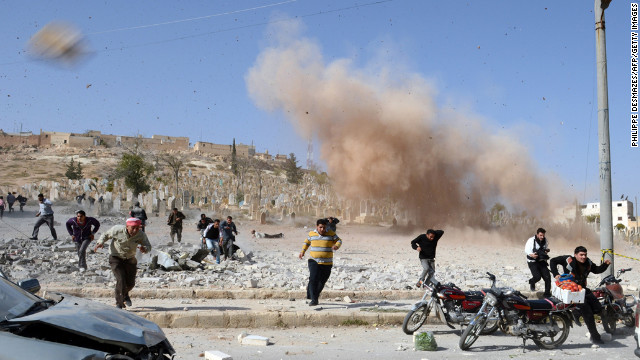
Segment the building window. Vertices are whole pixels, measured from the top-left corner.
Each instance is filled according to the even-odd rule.
[[[622,221],[622,217],[618,217],[618,221]]]
[[[622,203],[618,203],[617,205],[618,207],[622,207]]]

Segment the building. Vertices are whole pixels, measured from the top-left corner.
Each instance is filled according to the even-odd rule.
[[[618,201],[612,201],[612,223],[614,227],[619,224],[623,224],[626,228],[630,227],[630,222],[635,222],[636,220],[633,211],[633,203],[627,200],[622,200]],[[582,206],[581,212],[583,217],[590,216],[600,216],[600,203],[598,202],[596,203],[588,203]]]
[[[0,147],[6,147],[22,145],[33,146],[39,147],[42,146],[50,146],[50,140],[49,136],[42,133],[42,132],[38,135],[34,135],[31,131],[27,132],[11,133],[7,133],[0,129]]]
[[[200,153],[205,153],[215,155],[229,156],[232,154],[233,146],[231,145],[216,144],[208,142],[198,141],[194,146],[193,150]],[[252,157],[256,154],[255,151],[255,146],[253,145],[236,144],[236,156],[243,157]]]

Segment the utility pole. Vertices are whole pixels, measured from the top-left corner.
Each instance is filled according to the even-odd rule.
[[[613,275],[614,271],[613,240],[612,211],[611,178],[610,140],[609,129],[608,87],[607,78],[606,48],[605,27],[605,10],[609,5],[612,0],[595,0],[594,8],[595,20],[596,42],[597,91],[598,101],[598,123],[600,198],[600,241],[601,249],[607,251],[604,255],[604,260],[609,259],[612,263],[601,276]]]

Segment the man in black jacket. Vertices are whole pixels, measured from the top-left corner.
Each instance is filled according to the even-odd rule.
[[[612,261],[606,259],[603,264],[595,265],[587,256],[587,249],[583,246],[577,246],[574,251],[574,256],[564,255],[550,259],[550,269],[557,281],[561,277],[556,266],[561,265],[565,274],[572,274],[574,278],[574,282],[582,286],[585,290],[585,299],[584,303],[579,305],[585,323],[591,335],[591,341],[595,344],[603,344],[601,337],[597,330],[594,318],[594,314],[601,313],[602,306],[587,286],[587,278],[590,272],[597,274],[604,272]]]
[[[133,208],[131,209],[130,214],[129,212],[130,217],[138,218],[141,222],[141,226],[140,230],[145,233],[146,220],[148,219],[146,213],[144,209],[140,207],[140,202],[136,201]]]
[[[435,264],[436,248],[439,240],[445,232],[442,230],[438,230],[428,229],[426,233],[420,235],[410,242],[413,249],[418,251],[423,270],[416,286],[420,287],[423,285],[423,281],[428,282],[435,273]],[[425,279],[428,273],[428,277],[425,281]]]
[[[206,214],[201,214],[201,216],[198,222],[196,223],[197,229],[201,234],[202,242],[202,248],[206,248],[207,246],[206,242],[205,241],[205,231],[209,224],[213,223],[213,220],[205,215]]]

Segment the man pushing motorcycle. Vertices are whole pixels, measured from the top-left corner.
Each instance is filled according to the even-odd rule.
[[[582,286],[585,291],[585,298],[584,303],[579,305],[585,323],[590,333],[592,343],[597,344],[603,344],[601,337],[597,330],[595,322],[594,315],[601,313],[602,307],[600,303],[593,294],[587,287],[587,278],[590,273],[598,274],[604,272],[608,267],[611,261],[607,259],[601,265],[595,265],[587,256],[587,249],[583,246],[579,246],[575,248],[573,256],[567,255],[558,256],[550,259],[550,269],[556,280],[560,278],[557,267],[558,265],[562,265],[565,274],[572,274],[574,278],[574,282]]]

